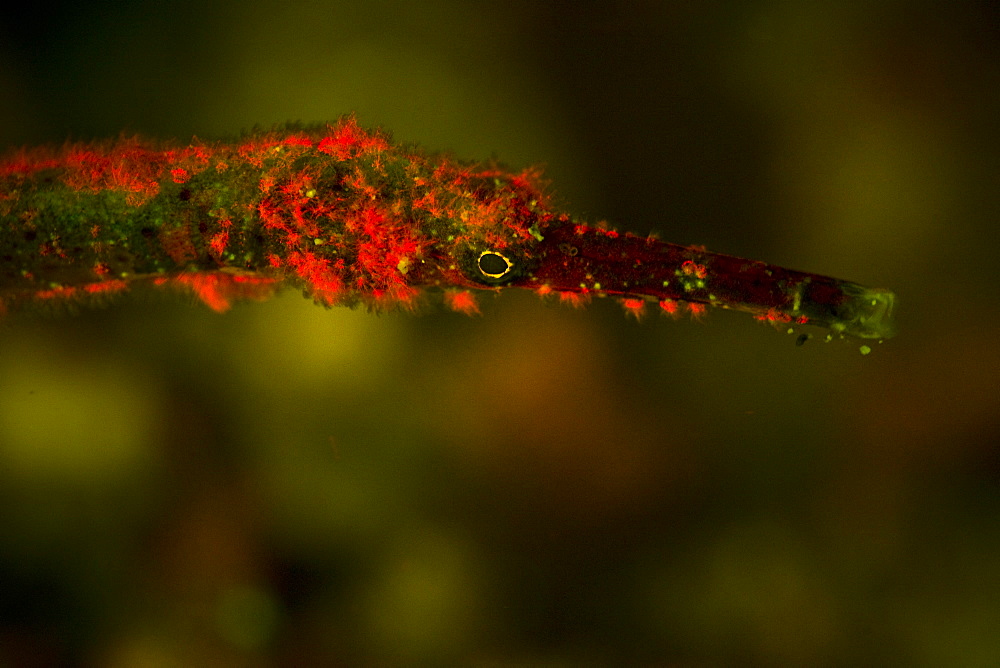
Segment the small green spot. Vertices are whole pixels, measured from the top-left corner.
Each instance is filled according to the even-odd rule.
[[[544,240],[543,236],[540,232],[536,223],[529,227],[528,231],[536,240],[540,242]],[[532,205],[533,207],[535,203],[533,201]]]
[[[862,345],[859,349],[861,354],[864,355],[868,355],[872,351],[871,347],[870,347],[866,345]]]

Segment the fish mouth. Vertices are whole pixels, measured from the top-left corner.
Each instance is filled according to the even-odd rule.
[[[896,294],[888,290],[868,288],[854,283],[842,282],[841,288],[847,298],[837,307],[837,319],[828,326],[835,333],[842,333],[866,339],[882,339],[894,337],[897,332],[895,319],[895,310]]]

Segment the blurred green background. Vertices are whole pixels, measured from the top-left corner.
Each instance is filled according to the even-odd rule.
[[[701,322],[654,317],[636,325],[610,300],[576,311],[513,292],[484,300],[481,318],[434,310],[419,316],[318,308],[294,293],[216,314],[183,296],[137,296],[67,318],[9,318],[0,324],[0,666],[360,665],[807,664],[995,665],[1000,658],[1000,303],[996,256],[1000,179],[1000,12],[989,2],[461,2],[221,2],[125,3],[105,1],[4,9],[0,17],[0,148],[135,133],[166,138],[225,137],[257,124],[328,120],[354,110],[363,124],[466,158],[498,157],[516,168],[541,163],[568,210],[639,233],[894,289],[899,295],[900,335],[863,358],[855,341],[804,345],[741,314],[712,312]]]

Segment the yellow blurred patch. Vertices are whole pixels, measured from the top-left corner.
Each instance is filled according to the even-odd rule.
[[[157,402],[147,381],[121,362],[82,357],[72,357],[47,347],[40,341],[13,341],[0,358],[0,477],[41,482],[99,484],[125,478],[145,468],[153,457],[157,415]]]

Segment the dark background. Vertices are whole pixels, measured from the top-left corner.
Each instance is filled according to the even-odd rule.
[[[997,263],[1000,18],[992,2],[554,2],[428,2],[302,2],[46,3],[43,13],[0,14],[0,148],[131,133],[182,140],[231,136],[256,124],[329,120],[354,110],[362,123],[464,158],[499,158],[516,168],[542,163],[567,209],[635,232],[894,289],[899,295],[900,335],[863,357],[856,341],[804,344],[736,313],[712,312],[700,322],[655,317],[636,325],[610,300],[576,311],[513,292],[483,300],[481,318],[432,309],[419,316],[319,308],[293,293],[218,315],[180,295],[139,295],[69,317],[16,317],[0,322],[0,665],[558,665],[623,661],[668,665],[829,664],[989,665],[1000,659],[1000,328]]]

